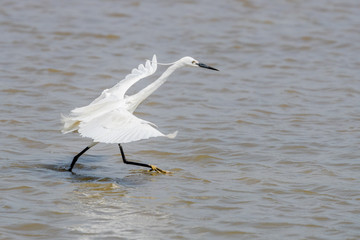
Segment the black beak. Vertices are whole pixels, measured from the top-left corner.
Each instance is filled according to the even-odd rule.
[[[202,68],[211,69],[211,70],[220,71],[218,69],[211,67],[203,63],[197,63],[198,66]]]

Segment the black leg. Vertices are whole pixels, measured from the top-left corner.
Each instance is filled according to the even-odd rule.
[[[74,157],[69,169],[67,170],[71,172],[72,172],[72,170],[79,157],[83,154],[88,150],[91,148],[88,146],[84,149]]]
[[[165,173],[163,174],[169,173],[169,172],[162,170],[153,165],[150,165],[142,163],[127,161],[122,147],[121,144],[118,144],[122,157],[123,161],[125,164],[129,164],[139,166],[150,168],[150,171],[155,171],[159,173]]]
[[[135,162],[127,161],[122,147],[120,144],[118,144],[119,146],[122,157],[124,163],[127,164],[135,165],[144,167],[151,168],[151,166],[147,164]]]

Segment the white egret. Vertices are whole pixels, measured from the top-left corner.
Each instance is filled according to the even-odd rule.
[[[83,137],[91,138],[93,142],[75,156],[68,170],[71,172],[79,157],[99,142],[103,143],[118,144],[122,157],[124,163],[150,168],[150,171],[154,171],[162,173],[167,173],[155,166],[142,163],[127,161],[121,144],[155,137],[164,136],[170,138],[174,138],[178,131],[166,135],[157,130],[155,125],[149,122],[136,117],[133,113],[140,103],[144,100],[163,84],[172,73],[177,69],[187,66],[204,68],[218,71],[218,70],[205,64],[199,62],[191,57],[184,57],[170,65],[167,69],[159,78],[137,93],[131,96],[124,95],[130,87],[140,80],[153,74],[157,69],[157,61],[155,54],[151,61],[147,60],[145,65],[141,64],[136,68],[120,82],[111,88],[103,91],[102,94],[88,105],[83,107],[73,109],[68,116],[62,116],[62,121],[64,125],[61,133],[77,132]]]

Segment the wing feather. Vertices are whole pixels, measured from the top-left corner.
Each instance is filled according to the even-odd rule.
[[[87,122],[80,122],[78,133],[79,132],[81,136],[86,137],[92,138],[95,142],[112,143],[126,143],[143,139],[147,139],[153,137],[166,136],[171,137],[175,137],[171,135],[165,135],[153,127],[150,123],[135,116],[126,110],[122,109],[116,109],[104,115],[102,115]]]
[[[151,75],[157,70],[157,62],[156,55],[153,55],[152,61],[147,60],[145,65],[141,64],[136,68],[135,68],[121,81],[113,87],[109,89],[105,89],[98,98],[97,98],[88,105],[86,106],[73,109],[68,116],[63,116],[61,121],[65,124],[61,132],[65,133],[77,131],[82,123],[88,123],[97,118],[104,116],[116,109],[121,108],[126,109],[124,98],[126,91],[134,84],[141,79]]]
[[[136,68],[132,69],[131,73],[126,76],[125,79],[121,80],[118,84],[109,89],[105,89],[100,96],[93,101],[88,106],[103,102],[113,98],[118,99],[124,99],[124,96],[127,90],[134,84],[140,80],[153,74],[154,74],[157,69],[157,62],[156,55],[153,55],[152,61],[147,60],[145,64],[145,66],[141,64]]]
[[[128,74],[125,78],[125,79],[121,81],[108,91],[112,94],[116,94],[119,98],[123,99],[126,92],[131,86],[143,78],[147,77],[155,73],[157,69],[157,59],[155,53],[152,58],[151,63],[148,59],[145,63],[145,66],[142,64],[139,65],[138,68],[134,68],[131,72],[131,74]]]

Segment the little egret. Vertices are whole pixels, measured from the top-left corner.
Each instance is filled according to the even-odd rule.
[[[191,57],[184,57],[173,63],[165,65],[170,65],[164,73],[159,78],[137,93],[131,96],[124,95],[130,87],[140,80],[153,74],[157,69],[157,61],[155,54],[151,61],[147,60],[145,65],[141,64],[122,80],[112,88],[104,90],[99,97],[86,106],[73,109],[68,116],[62,116],[62,122],[64,126],[61,133],[77,132],[83,137],[87,137],[93,139],[92,143],[85,148],[73,158],[72,162],[68,171],[72,172],[72,170],[79,157],[98,143],[118,144],[122,158],[124,163],[150,168],[150,171],[155,171],[161,173],[167,173],[156,166],[137,162],[133,162],[127,161],[121,144],[161,136],[170,138],[174,138],[178,131],[165,135],[156,129],[156,125],[152,123],[136,117],[133,113],[140,103],[143,101],[164,83],[167,79],[175,70],[185,66],[198,67],[219,71],[219,70],[199,62]]]

